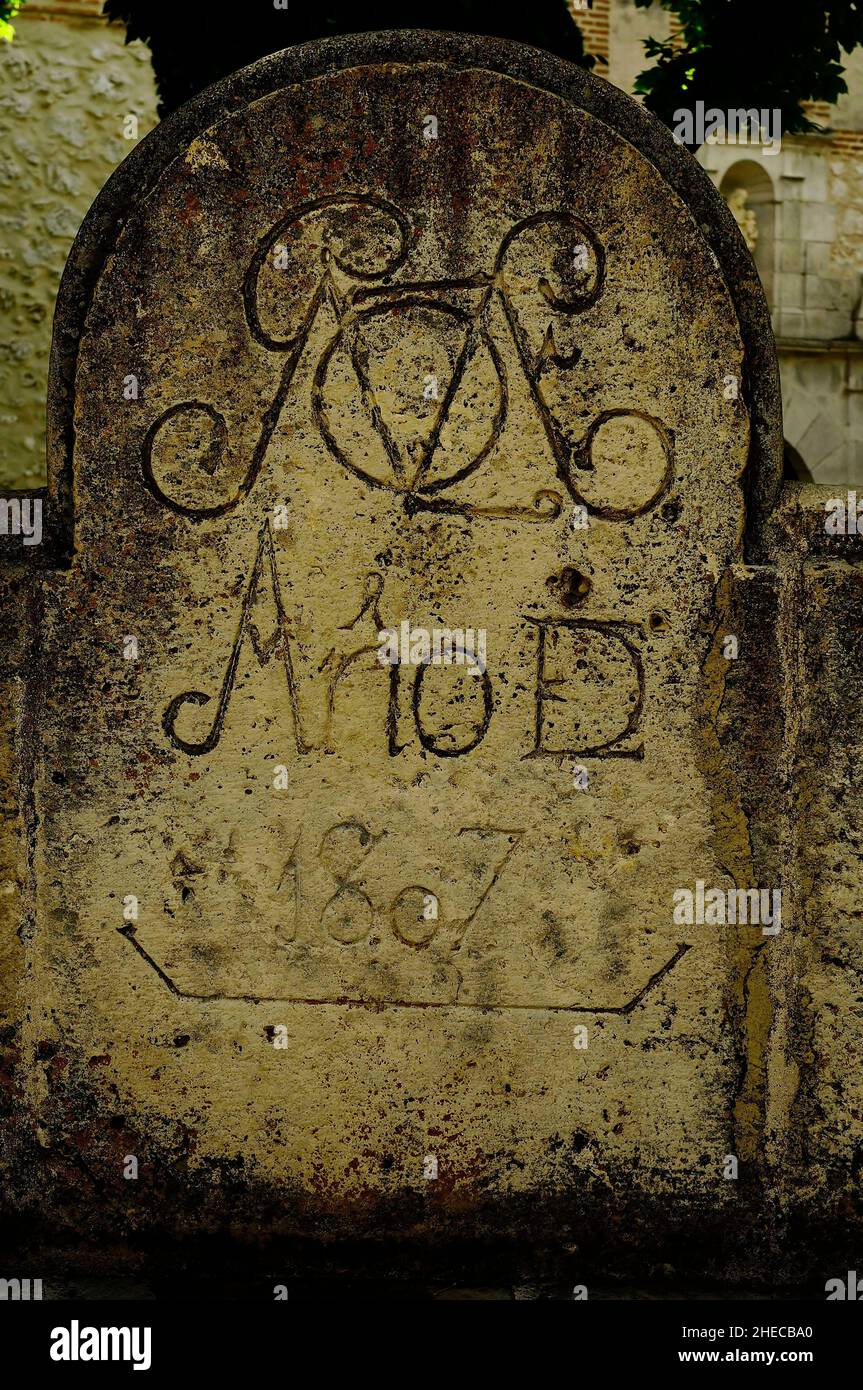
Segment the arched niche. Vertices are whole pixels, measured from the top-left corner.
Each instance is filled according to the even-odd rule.
[[[776,200],[772,179],[761,164],[754,160],[741,160],[732,165],[724,175],[720,184],[720,193],[734,216],[752,254],[770,306],[774,308],[775,236],[775,214]]]

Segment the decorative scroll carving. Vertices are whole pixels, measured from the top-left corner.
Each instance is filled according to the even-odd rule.
[[[234,492],[210,506],[193,506],[171,494],[167,475],[195,462],[216,482],[241,472],[222,412],[198,399],[174,403],[151,424],[143,441],[143,482],[162,505],[193,520],[211,519],[231,511],[253,489],[319,313],[325,304],[339,324],[317,360],[312,391],[313,413],[322,439],[334,460],[370,488],[387,488],[403,495],[407,516],[425,510],[534,522],[553,521],[559,514],[563,497],[546,489],[524,506],[475,505],[448,499],[448,490],[481,468],[495,449],[507,417],[509,390],[503,357],[491,327],[491,306],[499,304],[566,495],[599,517],[621,522],[651,510],[667,492],[673,476],[673,436],[664,424],[643,411],[619,406],[601,412],[579,438],[571,438],[571,425],[549,401],[543,380],[551,369],[567,372],[577,368],[582,348],[558,349],[558,332],[600,300],[605,284],[605,250],[590,228],[567,210],[542,211],[515,224],[501,241],[492,271],[457,280],[391,283],[408,258],[413,233],[409,218],[391,202],[369,194],[345,193],[302,203],[273,226],[260,241],[243,278],[243,303],[252,340],[285,358],[276,394],[261,418],[257,444]],[[402,441],[377,396],[367,339],[371,331],[391,323],[393,333],[418,320],[452,361],[440,401],[435,394],[425,438]],[[337,434],[344,403],[334,415],[326,392],[334,363],[349,364],[356,386],[357,406],[383,453],[377,472]],[[483,369],[494,377],[489,419],[469,457],[441,465],[442,440],[460,408],[473,413]],[[470,403],[460,403],[469,374],[474,386]]]

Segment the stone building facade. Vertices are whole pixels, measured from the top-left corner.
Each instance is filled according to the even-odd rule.
[[[854,484],[863,480],[863,327],[861,320],[861,276],[863,272],[863,50],[843,58],[849,92],[834,106],[820,104],[810,112],[822,133],[783,137],[778,152],[733,142],[704,145],[697,156],[743,225],[770,303],[782,378],[787,467],[795,475],[825,484]],[[595,72],[629,93],[646,63],[642,41],[649,35],[665,40],[672,31],[670,16],[655,3],[649,10],[638,9],[628,0],[570,0],[574,18],[582,29],[588,50],[597,57]]]

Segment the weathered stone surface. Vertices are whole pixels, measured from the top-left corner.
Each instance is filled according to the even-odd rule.
[[[18,1042],[26,1059],[19,1162],[29,1203],[55,1220],[83,1185],[92,1219],[130,1231],[240,1228],[313,1237],[539,1236],[586,1250],[658,1249],[706,1269],[703,1240],[720,1231],[741,1247],[771,1177],[788,1079],[774,1053],[787,986],[783,940],[752,926],[679,925],[671,916],[675,889],[783,887],[788,856],[782,716],[770,722],[758,697],[783,698],[779,584],[761,540],[781,460],[781,426],[767,311],[737,228],[704,174],[642,111],[603,84],[539,54],[473,40],[401,34],[318,45],[256,65],[169,120],[121,170],[93,211],[68,269],[57,322],[51,420],[55,544],[70,564],[39,581],[40,654],[21,715],[40,736],[23,804],[30,859]],[[378,631],[401,625],[486,633],[485,669],[380,664]],[[750,664],[726,660],[721,642],[736,632]],[[127,1154],[141,1163],[137,1187],[122,1177]],[[724,1176],[727,1154],[739,1157],[740,1181]],[[674,1244],[700,1231],[697,1256]]]
[[[131,148],[123,129],[131,115],[142,135],[156,120],[154,79],[147,49],[140,43],[124,44],[122,30],[96,18],[102,6],[81,7],[81,17],[30,2],[17,15],[15,42],[0,42],[0,226],[4,245],[0,266],[0,479],[4,488],[45,485],[45,404],[52,312],[63,267],[84,214],[104,182]]]
[[[852,1267],[860,1236],[860,1174],[863,1163],[863,1113],[861,1088],[860,895],[863,872],[859,775],[863,721],[863,644],[861,640],[861,573],[859,563],[811,558],[801,567],[799,599],[804,618],[797,647],[799,688],[806,692],[794,722],[794,818],[803,909],[795,945],[793,989],[789,996],[793,1018],[794,1061],[799,1073],[788,1126],[792,1143],[787,1201],[798,1222],[808,1227],[815,1247],[831,1256],[834,1233],[838,1229],[847,1266],[833,1257],[830,1275]]]

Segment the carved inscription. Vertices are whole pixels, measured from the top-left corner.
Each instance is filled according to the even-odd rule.
[[[581,438],[572,439],[562,402],[549,401],[542,380],[550,368],[576,369],[582,349],[559,352],[554,331],[602,297],[606,254],[591,229],[565,209],[537,213],[513,226],[499,245],[492,272],[451,281],[385,283],[404,265],[414,233],[407,216],[392,203],[377,196],[344,193],[308,202],[294,209],[263,236],[247,270],[242,293],[251,337],[284,360],[277,393],[261,419],[259,438],[237,492],[220,502],[202,506],[186,503],[170,485],[193,444],[198,462],[212,477],[231,450],[225,418],[214,405],[195,400],[174,404],[151,424],[144,441],[143,480],[161,504],[193,519],[213,518],[231,511],[254,488],[316,320],[326,305],[339,325],[322,352],[314,374],[313,409],[319,432],[334,459],[369,486],[403,493],[406,516],[425,508],[534,521],[558,517],[565,495],[598,517],[624,521],[658,505],[673,477],[673,439],[663,423],[643,412],[618,408],[600,413]],[[441,494],[482,467],[499,439],[508,411],[507,373],[489,323],[492,304],[501,306],[534,407],[551,448],[563,492],[543,492],[519,509],[451,503]],[[442,398],[430,398],[415,430],[398,433],[391,423],[398,403],[380,377],[381,345],[392,334],[421,337],[426,361],[437,352],[445,366]],[[349,373],[361,403],[365,429],[345,428],[327,387],[337,374]],[[626,450],[649,454],[649,467],[638,471],[640,491],[626,496]],[[460,442],[482,408],[481,447]],[[566,293],[556,293],[548,277],[553,274]]]
[[[318,345],[309,380],[313,423],[330,458],[364,487],[399,499],[406,536],[426,516],[514,526],[553,525],[572,506],[605,523],[623,523],[656,507],[673,483],[673,437],[660,420],[641,409],[603,409],[581,433],[569,424],[566,394],[550,389],[551,373],[577,374],[582,352],[571,327],[604,293],[607,253],[590,227],[565,209],[542,211],[516,222],[501,240],[490,270],[451,280],[409,280],[403,273],[417,235],[409,217],[392,202],[375,195],[348,193],[307,201],[286,214],[261,237],[243,278],[243,309],[250,338],[283,361],[275,396],[260,418],[258,438],[246,469],[238,468],[224,416],[214,404],[195,399],[174,404],[153,421],[143,441],[143,480],[160,504],[194,523],[226,516],[253,491],[313,341]],[[562,618],[544,609],[540,590],[531,610],[516,615],[506,663],[468,676],[418,662],[413,668],[380,664],[378,635],[404,618],[398,568],[369,566],[356,599],[329,628],[322,660],[303,650],[294,590],[280,575],[283,547],[268,516],[260,526],[219,690],[182,690],[164,708],[163,729],[173,748],[195,759],[212,754],[223,737],[242,661],[284,672],[296,758],[346,753],[340,715],[351,704],[357,677],[378,692],[373,722],[388,758],[470,759],[482,746],[512,679],[532,692],[513,751],[519,759],[642,759],[645,746],[638,736],[646,695],[642,625],[609,617]],[[395,942],[416,951],[443,940],[456,952],[525,832],[463,827],[456,838],[506,836],[510,844],[465,916],[452,915],[439,884],[417,881],[391,885],[386,900],[363,884],[363,866],[396,827],[373,830],[362,820],[343,820],[327,829],[315,852],[330,881],[330,894],[315,906],[308,896],[302,832],[285,867],[284,940],[292,940],[310,912],[320,939],[345,949],[374,941],[381,924]],[[488,477],[484,500],[465,500],[457,486],[481,474],[500,442],[510,407],[514,364],[553,461],[557,486],[536,489],[523,503],[496,503],[493,474]],[[184,482],[193,463],[218,487],[222,476],[242,479],[231,496],[192,501]],[[582,600],[592,586],[583,576],[577,601],[564,581],[545,587],[563,605]],[[322,345],[316,326],[325,317],[336,325]],[[191,709],[207,706],[208,718],[197,726]],[[514,650],[522,654],[516,675],[511,670]],[[419,397],[415,381],[430,383]]]
[[[768,496],[769,397],[756,389],[765,354],[743,328],[730,272],[736,244],[720,203],[643,114],[551,59],[454,37],[377,36],[275,55],[202,98],[133,154],[85,224],[60,292],[50,412],[52,508],[70,519],[61,565],[30,580],[36,677],[23,693],[25,1041],[45,1052],[29,1101],[63,1174],[84,1130],[105,1192],[116,1147],[142,1143],[142,1172],[190,1168],[179,1216],[212,1225],[219,1176],[260,1199],[287,1239],[335,1212],[350,1240],[398,1211],[443,1204],[460,1226],[471,1205],[531,1210],[527,1196],[658,1172],[663,1192],[678,1174],[697,1207],[716,1170],[702,1158],[729,1145],[722,1106],[740,1069],[747,943],[672,918],[677,885],[726,882],[747,853],[747,820],[727,800],[735,772],[721,643],[731,567],[743,558],[747,496]],[[423,1154],[441,1165],[437,1184],[422,1183]]]
[[[328,304],[340,325],[321,355],[314,373],[313,408],[318,429],[332,457],[369,487],[389,489],[403,496],[405,526],[423,510],[532,523],[557,520],[567,496],[596,516],[621,522],[658,505],[674,474],[670,435],[661,422],[641,412],[616,409],[600,413],[582,438],[571,441],[562,412],[547,401],[542,380],[550,365],[575,370],[582,351],[577,347],[563,355],[556,346],[555,323],[583,312],[603,294],[605,251],[587,225],[565,211],[540,212],[512,226],[497,251],[492,272],[460,281],[385,283],[405,262],[412,231],[406,215],[386,199],[346,193],[312,201],[293,210],[262,237],[244,278],[243,299],[250,334],[269,351],[285,355],[278,393],[264,416],[251,463],[235,496],[215,505],[191,507],[170,494],[159,480],[171,472],[153,460],[198,438],[199,462],[212,475],[229,446],[224,418],[214,406],[197,401],[175,404],[152,424],[144,441],[144,480],[162,504],[196,520],[230,511],[254,486],[320,308]],[[536,738],[530,755],[641,757],[643,748],[632,745],[644,698],[643,667],[631,625],[627,637],[614,622],[566,623],[527,616],[537,630]],[[349,649],[336,640],[324,664],[326,723],[322,745],[305,732],[298,701],[290,618],[283,604],[270,525],[261,530],[234,642],[209,730],[199,739],[184,738],[175,727],[184,705],[211,703],[211,695],[193,690],[176,695],[164,713],[164,729],[175,747],[191,755],[209,754],[220,739],[244,642],[248,639],[262,665],[275,658],[285,666],[297,753],[334,750],[333,720],[340,686],[357,663],[374,666],[375,642]],[[562,491],[540,490],[524,508],[449,501],[445,491],[480,469],[500,437],[509,404],[506,371],[488,324],[491,301],[500,303],[534,405],[553,454]],[[637,693],[616,732],[593,741],[562,730],[557,705],[566,703],[562,677],[546,670],[549,650],[577,632],[584,653],[577,666],[586,671],[592,653],[616,645],[630,667]],[[443,351],[445,389],[410,436],[402,439],[391,426],[374,370],[382,347],[372,352],[375,335],[386,319],[404,336],[417,328],[428,360],[428,341]],[[470,733],[460,742],[439,737],[422,716],[425,667],[419,666],[408,688],[398,667],[382,674],[383,719],[390,755],[396,758],[414,737],[430,755],[464,757],[482,742],[494,712],[494,682],[489,672],[481,676],[481,707]],[[374,452],[349,439],[330,405],[327,386],[338,365],[351,375]],[[380,629],[386,604],[384,575],[370,570],[360,611],[339,630],[352,631],[367,614]],[[271,585],[278,618],[269,642],[261,645],[250,617],[264,576]],[[487,407],[487,430],[480,449],[461,450],[457,432],[480,401]],[[647,457],[648,495],[625,497],[627,451]],[[546,262],[566,292],[557,294],[535,266]],[[289,266],[292,273],[287,291],[279,283]],[[336,270],[352,287],[338,288]],[[413,729],[404,733],[405,708]],[[449,302],[456,295],[471,306]]]

